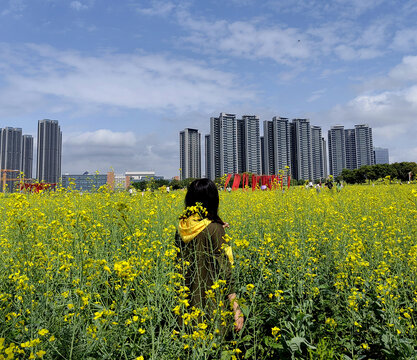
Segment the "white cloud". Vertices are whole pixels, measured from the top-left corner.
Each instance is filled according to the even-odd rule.
[[[320,90],[313,91],[313,92],[309,98],[308,97],[307,102],[312,102],[317,100],[323,96],[325,94],[326,90],[327,89],[318,89]]]
[[[367,123],[373,128],[374,140],[374,145],[388,147],[390,151],[391,161],[416,161],[416,149],[408,145],[416,143],[417,133],[417,56],[409,56],[403,58],[402,62],[393,68],[386,76],[375,81],[368,81],[365,91],[358,95],[346,104],[336,106],[325,114],[321,114],[321,118],[328,126],[333,125],[337,122],[349,127],[355,124]]]
[[[407,56],[403,58],[401,63],[393,68],[389,73],[389,78],[399,81],[406,82],[413,81],[417,82],[417,56]]]
[[[111,169],[114,169],[116,173],[122,173],[126,171],[143,171],[148,170],[155,171],[157,175],[170,176],[177,173],[178,167],[178,145],[176,141],[169,140],[153,134],[141,137],[131,132],[117,132],[107,129],[101,129],[96,131],[83,133],[63,134],[63,173],[79,173],[84,171],[105,173]]]
[[[86,145],[98,147],[130,147],[135,146],[136,142],[135,136],[133,132],[116,132],[106,129],[100,129],[95,131],[69,135],[66,140],[66,144],[69,145],[79,146],[80,145]]]
[[[136,11],[145,15],[150,15],[165,16],[169,14],[174,10],[176,6],[173,2],[167,1],[152,1],[150,7],[136,7]]]
[[[1,16],[5,16],[12,15],[18,17],[20,17],[22,12],[23,12],[26,7],[25,1],[23,0],[9,0],[8,2],[8,6],[3,9],[0,13]]]
[[[75,10],[79,11],[88,9],[88,6],[79,1],[73,1],[70,3],[70,7]]]
[[[243,101],[254,98],[255,94],[241,86],[232,74],[211,68],[200,62],[196,62],[186,59],[176,59],[166,55],[122,54],[103,54],[99,56],[86,56],[74,51],[60,51],[51,47],[31,44],[15,50],[9,47],[7,52],[0,52],[0,62],[3,62],[0,72],[6,85],[2,90],[6,97],[5,102],[7,102],[7,92],[29,94],[33,97],[41,97],[46,100],[53,97],[55,106],[61,104],[113,106],[129,109],[168,110],[178,112],[206,108],[210,109],[220,107],[230,103]],[[18,60],[18,64],[14,63],[18,53]]]
[[[308,12],[310,17],[319,18],[328,18],[329,14],[338,19],[342,18],[355,18],[375,9],[383,3],[389,0],[369,0],[365,1],[361,0],[336,0],[332,1],[312,0],[270,0],[266,2],[266,6],[271,10],[278,13],[297,13]]]
[[[374,92],[376,88],[379,92],[386,91],[395,91],[403,89],[407,86],[417,83],[417,56],[406,56],[402,58],[402,62],[394,67],[384,76],[378,77],[373,79],[369,79],[358,87],[361,92]]]
[[[192,31],[190,35],[183,38],[184,41],[190,43],[199,48],[208,52],[212,52],[213,50],[220,51],[228,55],[253,59],[268,58],[278,63],[285,64],[291,64],[293,60],[306,59],[311,55],[310,41],[303,32],[299,29],[282,26],[276,26],[262,27],[256,22],[246,22],[238,21],[230,23],[222,20],[211,22],[201,19],[195,19],[186,12],[183,11],[178,13],[179,19],[179,23]]]
[[[412,51],[417,48],[417,28],[412,28],[408,29],[403,29],[396,32],[392,45],[393,50],[408,51]]]
[[[380,57],[386,53],[388,45],[393,35],[388,29],[395,23],[391,18],[373,19],[366,24],[350,19],[344,19],[319,22],[289,26],[281,22],[271,22],[267,20],[253,17],[243,21],[230,21],[223,19],[218,19],[211,21],[206,18],[196,16],[183,8],[178,8],[174,10],[179,25],[186,29],[189,33],[181,39],[186,44],[190,44],[196,51],[211,54],[219,52],[229,57],[231,56],[254,60],[269,59],[277,63],[297,67],[307,64],[321,63],[326,62],[330,59],[339,59],[346,61],[368,60]],[[372,6],[361,6],[359,2],[354,1],[353,7],[359,14],[381,3],[375,0]],[[306,2],[300,1],[299,6],[309,6]],[[326,11],[330,13],[336,12],[337,8]]]

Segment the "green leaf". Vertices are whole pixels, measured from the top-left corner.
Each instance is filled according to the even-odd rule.
[[[230,360],[231,358],[231,352],[227,350],[223,351],[222,350],[221,356],[221,360]]]
[[[264,337],[264,341],[267,346],[271,348],[277,349],[282,347],[275,339],[269,336],[265,336],[267,337]]]
[[[249,348],[246,352],[244,357],[245,359],[249,359],[251,355],[255,352],[255,348],[253,347],[251,348]]]
[[[243,342],[248,342],[252,339],[252,335],[249,334],[247,335],[240,340]]]

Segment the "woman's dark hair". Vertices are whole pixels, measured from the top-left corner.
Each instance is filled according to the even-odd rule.
[[[206,178],[194,180],[188,187],[187,192],[185,199],[185,207],[194,206],[197,202],[202,204],[202,205],[207,211],[207,218],[217,223],[224,224],[218,215],[219,197],[218,190],[214,182]]]

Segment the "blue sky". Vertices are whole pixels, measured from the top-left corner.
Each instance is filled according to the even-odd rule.
[[[199,128],[203,137],[209,130],[209,118],[223,112],[258,115],[261,120],[269,120],[274,116],[310,118],[311,124],[322,126],[325,137],[330,126],[340,124],[351,127],[355,124],[367,123],[374,129],[374,146],[389,147],[391,161],[417,161],[417,1],[351,0],[318,1],[310,0],[211,0],[206,1],[96,0],[0,0],[0,127],[11,126],[22,127],[24,133],[36,135],[37,120],[46,118],[59,120],[63,134],[63,172],[76,173],[100,171],[105,172],[113,168],[117,171],[152,170],[169,178],[178,174],[179,162],[178,132],[187,127]]]

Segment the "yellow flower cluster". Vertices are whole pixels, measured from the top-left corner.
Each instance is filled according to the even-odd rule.
[[[136,194],[112,193],[104,188],[91,194],[59,189],[55,192],[44,191],[38,194],[0,194],[0,313],[2,321],[0,336],[0,359],[27,358],[127,358],[131,359],[164,358],[263,358],[330,358],[330,354],[346,355],[352,358],[365,358],[371,353],[374,358],[413,358],[417,349],[416,313],[417,301],[417,190],[415,185],[346,186],[339,192],[324,189],[320,193],[300,186],[289,190],[220,192],[220,217],[230,224],[221,252],[233,254],[233,286],[245,320],[242,332],[233,332],[234,315],[225,280],[219,279],[203,296],[207,302],[204,309],[192,305],[190,285],[185,283],[184,273],[192,270],[193,263],[179,263],[174,238],[179,213],[183,218],[193,214],[208,215],[200,204],[183,211],[184,191]],[[217,267],[215,260],[206,266]]]

